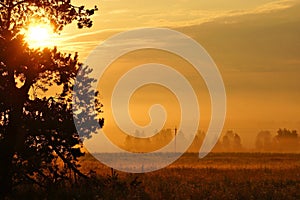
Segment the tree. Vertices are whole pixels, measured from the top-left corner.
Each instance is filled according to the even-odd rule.
[[[257,150],[262,151],[270,151],[272,148],[272,136],[270,132],[268,131],[263,131],[259,132],[256,138],[256,140],[255,145]]]
[[[205,137],[205,133],[206,134],[204,131],[200,130],[198,130],[194,138],[193,142],[189,148],[189,151],[192,152],[199,152],[199,150],[202,144]]]
[[[241,139],[239,135],[233,131],[231,130],[230,130],[226,132],[227,133],[223,136],[222,145],[224,150],[229,151],[241,151],[242,149]]]
[[[297,131],[295,130],[289,130],[285,128],[283,129],[279,129],[277,132],[277,134],[274,139],[277,150],[282,151],[293,152],[298,151],[300,150],[299,146],[300,142]]]
[[[223,135],[222,145],[224,150],[225,149],[229,149],[231,145],[229,138],[226,134],[224,137]]]
[[[76,174],[81,174],[77,167],[77,158],[81,156],[80,148],[81,142],[73,121],[73,111],[89,112],[96,92],[89,89],[93,79],[88,78],[86,74],[81,74],[83,83],[80,89],[84,95],[88,96],[90,100],[80,108],[75,108],[72,102],[72,90],[75,78],[81,68],[83,72],[90,73],[89,69],[79,63],[77,55],[73,56],[58,52],[56,48],[40,50],[30,49],[20,33],[21,28],[33,18],[53,25],[55,31],[61,31],[65,25],[77,21],[78,28],[91,27],[92,23],[90,17],[98,8],[86,9],[82,6],[78,7],[72,5],[70,0],[0,0],[0,126],[0,192],[2,197],[11,191],[13,181],[18,182],[26,180],[37,181],[39,177],[44,183],[45,179],[54,183],[66,177],[65,172],[57,169],[59,164],[54,162],[59,158],[65,166]],[[58,95],[40,97],[36,95],[29,95],[33,91],[39,90],[46,92],[52,85],[57,85],[60,90]],[[95,114],[86,119],[82,119],[83,123],[100,116]],[[86,131],[87,136],[98,128],[92,127]],[[97,101],[98,110],[103,106]],[[103,125],[103,119],[100,119],[101,125]]]
[[[239,135],[237,134],[235,134],[233,140],[233,149],[237,150],[241,150],[242,144],[241,143],[241,139]]]

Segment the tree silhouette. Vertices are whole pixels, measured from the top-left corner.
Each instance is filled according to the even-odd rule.
[[[275,143],[275,148],[280,151],[294,152],[300,150],[299,146],[300,142],[297,131],[295,130],[289,130],[285,128],[283,129],[279,129],[277,132],[277,134],[274,139]]]
[[[241,151],[242,149],[241,139],[239,135],[233,131],[232,130],[228,130],[223,137],[222,142],[223,150],[228,151]]]
[[[95,91],[90,90],[91,83],[95,80],[86,77],[90,70],[78,62],[78,57],[60,53],[56,48],[52,49],[36,50],[28,48],[27,44],[23,42],[23,37],[20,33],[21,28],[34,18],[54,26],[54,31],[60,31],[67,24],[77,21],[78,28],[91,27],[92,23],[90,17],[98,8],[86,9],[82,6],[78,7],[72,5],[70,0],[0,0],[0,127],[0,192],[2,197],[10,192],[14,183],[30,180],[38,184],[50,182],[56,184],[67,177],[66,170],[71,170],[76,174],[81,174],[78,169],[77,158],[82,155],[80,148],[81,142],[73,121],[73,112],[89,113],[94,102]],[[82,83],[78,89],[86,96],[83,103],[77,103],[78,107],[74,107],[72,100],[72,90],[75,78],[80,70],[85,73],[80,74]],[[37,90],[45,92],[54,85],[59,89],[57,95],[40,97],[33,92]],[[83,118],[81,122],[86,123],[91,119],[99,118],[98,114],[92,114],[87,118]],[[85,131],[86,137],[99,127],[91,127]],[[60,171],[58,160],[66,167]],[[97,101],[96,105],[99,112],[102,105]],[[77,102],[83,101],[79,95]],[[103,125],[103,119],[100,119],[101,125]]]
[[[263,131],[259,132],[256,138],[256,140],[255,145],[257,150],[262,151],[270,151],[272,148],[272,136],[270,132],[268,131]]]
[[[205,133],[206,134],[204,131],[200,130],[198,130],[194,138],[193,142],[189,148],[189,151],[192,152],[199,152],[199,150],[202,144],[205,137]]]

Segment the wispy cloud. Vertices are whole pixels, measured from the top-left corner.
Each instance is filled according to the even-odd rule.
[[[67,33],[61,35],[61,37],[55,42],[58,44],[58,48],[63,51],[66,52],[72,53],[79,52],[80,57],[83,61],[84,60],[94,48],[109,37],[119,32],[121,32],[125,30],[115,29],[106,29],[102,30],[96,30],[94,31],[75,34],[71,34]]]
[[[211,22],[224,19],[223,23],[238,23],[239,17],[237,16],[255,15],[273,12],[290,8],[300,2],[295,0],[277,0],[257,7],[252,9],[236,10],[216,10],[210,9],[206,10],[202,10],[190,8],[181,8],[178,6],[173,6],[172,11],[164,12],[160,10],[153,10],[145,8],[140,9],[116,9],[105,13],[100,17],[93,20],[97,21],[96,28],[80,31],[82,33],[75,33],[71,31],[66,32],[61,35],[58,40],[61,48],[70,52],[79,51],[81,55],[86,54],[89,52],[101,42],[116,33],[126,30],[141,27],[168,27],[177,28],[185,26],[199,25],[207,22]]]
[[[252,11],[252,13],[266,13],[278,10],[286,9],[291,7],[296,4],[300,2],[299,1],[293,0],[280,0],[278,1],[277,1],[265,4],[261,6],[260,6]]]
[[[122,14],[131,12],[131,10],[127,9],[117,9],[119,10],[114,10],[107,13],[109,14]]]
[[[72,41],[74,40],[78,41],[78,39],[83,39],[87,37],[101,34],[108,34],[121,31],[123,30],[119,29],[104,29],[102,30],[97,30],[90,32],[81,33],[75,34],[63,34],[62,37],[62,42]]]
[[[155,25],[172,27],[174,28],[184,26],[199,25],[207,22],[211,22],[219,19],[231,17],[260,14],[273,12],[282,10],[287,9],[300,2],[295,0],[280,0],[265,4],[249,10],[231,10],[227,11],[211,10],[178,10],[171,13],[162,13],[152,14],[139,15],[139,19],[146,19],[152,17],[152,19],[147,22],[146,25],[151,26]]]

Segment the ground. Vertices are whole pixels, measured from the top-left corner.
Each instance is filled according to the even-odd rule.
[[[140,185],[143,189],[143,193],[136,197],[142,199],[148,198],[153,199],[300,199],[300,154],[268,153],[212,153],[203,159],[198,159],[197,154],[188,153],[167,168],[154,172],[142,174],[130,174],[116,171],[119,180],[131,180],[136,177],[141,183]],[[82,170],[86,172],[92,170],[99,175],[111,175],[111,169],[99,163],[88,154],[82,161]]]
[[[195,199],[199,200],[204,199],[232,199],[279,200],[300,199],[300,154],[272,153],[211,153],[203,159],[199,159],[197,153],[187,153],[174,163],[166,168],[153,172],[148,173],[132,174],[114,170],[100,163],[88,153],[80,161],[81,167],[81,171],[89,176],[89,178],[78,178],[72,181],[68,180],[50,184],[45,188],[41,188],[36,184],[32,183],[20,185],[14,188],[12,195],[8,199],[63,199],[67,200],[82,199],[86,200],[101,199],[143,199]]]

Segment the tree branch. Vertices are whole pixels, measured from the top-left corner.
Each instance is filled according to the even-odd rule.
[[[41,187],[43,188],[47,188],[47,186],[45,186],[40,183],[34,179],[30,177],[30,176],[26,174],[26,176],[25,177],[29,180],[35,184],[36,184]]]
[[[63,161],[65,163],[76,173],[81,176],[85,178],[87,178],[89,177],[79,171],[76,167],[61,154],[54,146],[54,150],[57,154]]]
[[[13,6],[13,8],[21,4],[26,3],[26,0],[22,0],[24,1],[17,2],[16,4],[13,4],[12,8]]]
[[[6,8],[7,8],[9,7],[5,4],[1,2],[0,1],[0,5]]]

